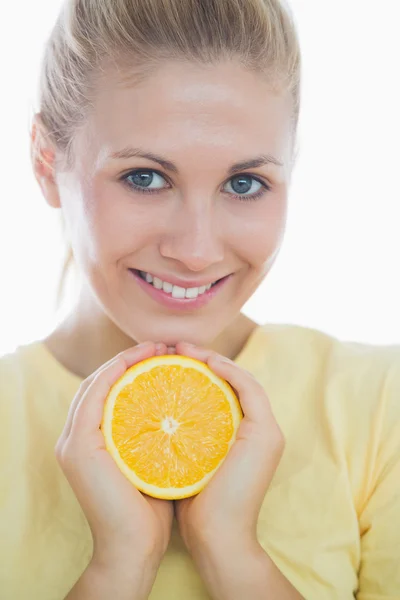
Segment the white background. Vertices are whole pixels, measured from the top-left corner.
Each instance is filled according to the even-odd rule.
[[[319,328],[342,338],[377,343],[400,343],[400,291],[398,261],[400,256],[399,218],[400,214],[399,176],[400,172],[400,77],[399,73],[400,37],[398,28],[400,9],[399,0],[291,0],[300,35],[303,55],[303,101],[300,125],[300,154],[290,194],[290,215],[285,244],[277,263],[266,282],[245,308],[245,312],[259,322],[289,322]],[[55,313],[55,294],[64,252],[58,212],[47,207],[32,175],[29,157],[29,123],[36,106],[36,88],[42,47],[59,10],[60,0],[2,2],[0,9],[0,115],[2,120],[0,150],[2,180],[0,198],[0,354],[45,335],[62,315]]]

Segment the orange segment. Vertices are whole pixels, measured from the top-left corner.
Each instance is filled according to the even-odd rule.
[[[235,439],[236,433],[242,417],[242,413],[239,402],[230,385],[216,375],[202,362],[179,355],[153,357],[133,366],[114,384],[106,400],[102,426],[107,448],[121,470],[137,488],[149,495],[160,498],[178,499],[191,496],[201,491],[222,463]]]

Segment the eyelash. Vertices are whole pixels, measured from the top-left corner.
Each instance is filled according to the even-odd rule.
[[[258,191],[251,195],[243,195],[226,192],[225,193],[238,200],[243,202],[256,201],[273,188],[260,178],[250,173],[245,173],[241,174],[239,173],[233,177],[240,177],[241,175],[250,177],[259,183],[262,187]],[[133,191],[145,194],[152,194],[159,193],[166,188],[156,189],[147,189],[128,182],[128,178],[133,175],[139,173],[155,173],[167,181],[164,175],[160,172],[154,169],[134,169],[125,174],[121,177],[121,181]]]

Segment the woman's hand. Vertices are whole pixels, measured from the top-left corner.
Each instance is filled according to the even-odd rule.
[[[234,600],[249,597],[254,600],[270,598],[284,600],[302,600],[301,596],[283,575],[257,541],[257,522],[262,503],[282,455],[284,447],[284,437],[274,417],[267,397],[262,387],[251,374],[240,368],[233,362],[211,351],[180,342],[176,347],[176,353],[188,356],[203,361],[218,375],[229,382],[238,395],[244,415],[237,433],[236,439],[225,460],[203,491],[196,496],[176,502],[175,509],[181,535],[212,598],[220,600]]]
[[[199,348],[182,342],[176,345],[176,353],[184,355],[203,361],[218,375],[229,382],[238,395],[244,415],[237,433],[237,437],[224,462],[203,491],[196,496],[176,502],[176,513],[182,538],[194,559],[201,552],[220,548],[222,552],[229,550],[233,552],[246,549],[257,552],[257,523],[261,505],[284,450],[284,437],[272,413],[269,401],[262,387],[251,374],[241,368],[231,361],[209,350]]]
[[[107,566],[114,565],[126,565],[126,570],[134,570],[135,564],[144,565],[146,561],[152,562],[155,572],[169,543],[173,514],[173,503],[146,497],[134,487],[119,470],[113,459],[106,449],[103,435],[100,429],[106,397],[111,387],[130,366],[156,354],[166,354],[166,345],[147,342],[121,353],[100,368],[82,383],[71,405],[66,425],[56,447],[57,459],[85,514],[92,533],[94,545],[93,564]]]

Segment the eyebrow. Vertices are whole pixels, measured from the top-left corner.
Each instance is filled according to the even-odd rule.
[[[137,157],[148,159],[161,165],[164,169],[174,173],[178,173],[178,169],[174,163],[161,156],[158,155],[151,152],[146,152],[138,148],[134,148],[129,146],[121,150],[112,153],[109,158],[114,159],[129,159]],[[233,164],[229,169],[229,174],[232,175],[241,171],[252,168],[256,168],[270,164],[273,164],[279,167],[284,167],[283,163],[274,157],[268,154],[264,154],[259,156]]]

